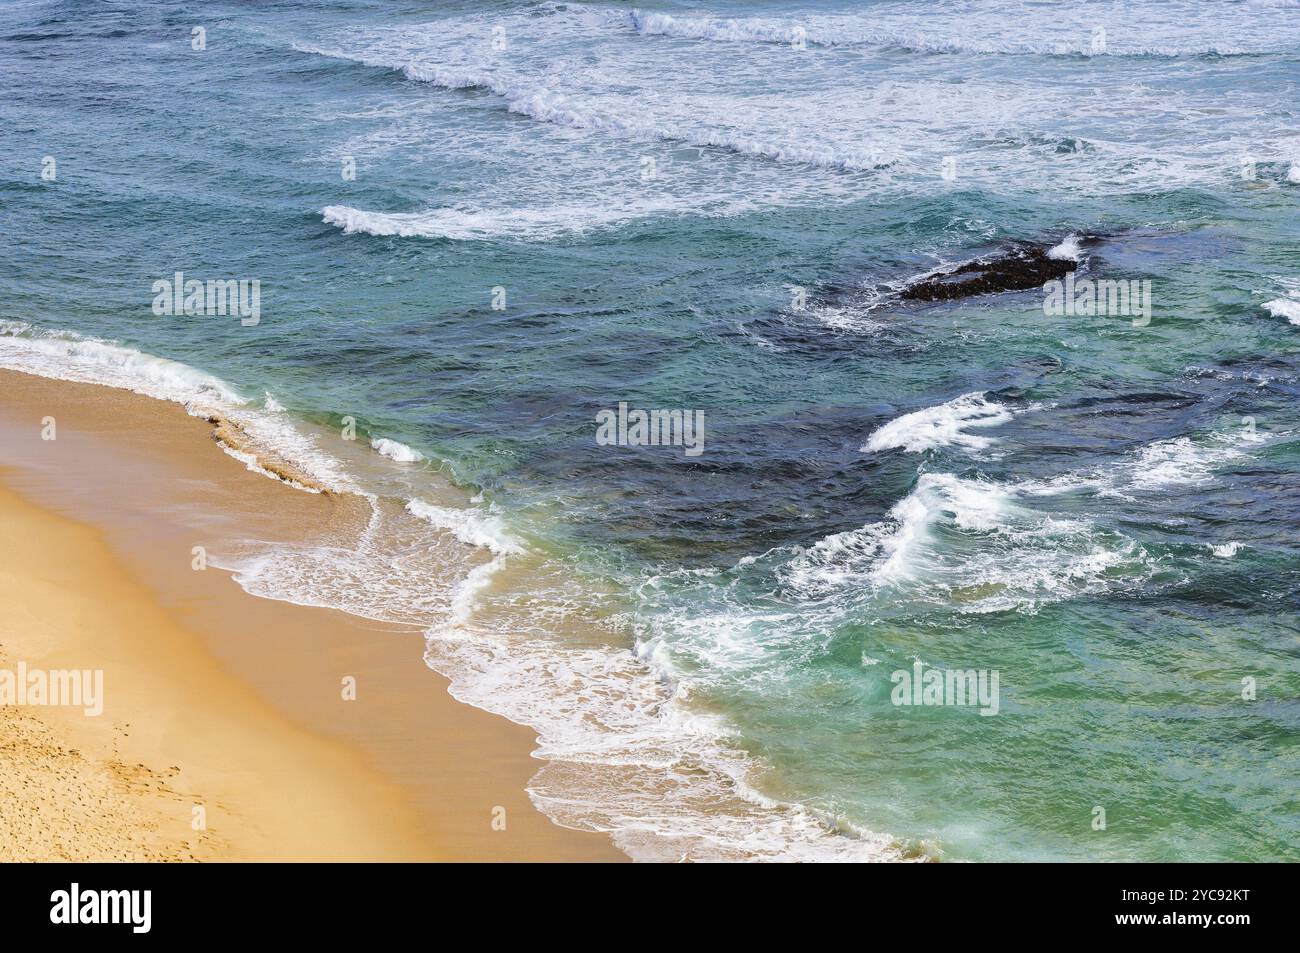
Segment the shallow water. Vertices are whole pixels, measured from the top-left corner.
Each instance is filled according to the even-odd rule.
[[[1295,860],[1297,835],[1298,556],[1300,199],[1300,6],[1282,3],[993,3],[934,6],[918,2],[626,6],[600,3],[276,4],[9,3],[0,44],[0,193],[9,240],[0,247],[0,364],[138,389],[238,415],[254,435],[331,484],[372,495],[374,518],[361,539],[305,553],[235,553],[250,591],[428,625],[431,664],[452,674],[458,696],[538,728],[546,759],[532,794],[562,823],[608,829],[634,857]],[[899,303],[900,283],[1020,238],[1055,244],[1088,233],[1105,239],[1081,251],[1080,275],[1151,281],[1152,316],[1045,315],[1039,290],[940,304]],[[704,452],[598,444],[596,415],[621,403],[704,412]],[[188,276],[261,280],[261,318],[153,314],[155,280]],[[999,672],[999,708],[893,705],[891,676],[924,665]]]

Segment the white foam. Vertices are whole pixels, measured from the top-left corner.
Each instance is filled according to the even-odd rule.
[[[529,794],[542,810],[563,826],[608,832],[618,846],[636,859],[663,861],[875,861],[903,859],[890,837],[856,829],[802,806],[764,797],[747,782],[753,764],[746,753],[725,742],[731,730],[723,720],[691,710],[688,684],[667,682],[641,659],[625,651],[601,648],[559,650],[551,639],[516,639],[507,644],[484,635],[475,638],[429,640],[428,664],[452,678],[452,694],[460,700],[535,728],[539,737],[537,756],[544,765],[529,785]]]
[[[448,69],[296,44],[298,51],[397,70],[411,80],[451,89],[483,88],[503,98],[509,111],[543,122],[574,129],[610,132],[635,139],[668,141],[715,148],[776,161],[847,171],[875,170],[886,164],[876,150],[774,140],[733,130],[660,123],[623,111],[610,110],[532,82],[513,82],[497,74],[484,71]]]
[[[372,438],[371,447],[378,453],[397,462],[404,463],[417,463],[427,459],[420,452],[402,443],[385,438]]]
[[[538,561],[503,532],[490,508],[464,511],[412,501],[407,510],[497,554],[473,570],[452,596],[450,612],[428,629],[426,662],[449,678],[453,697],[536,730],[538,738],[537,758],[544,764],[527,788],[538,807],[563,826],[608,832],[619,847],[639,860],[903,860],[891,837],[850,827],[800,805],[764,797],[748,782],[755,763],[728,741],[733,729],[723,720],[691,706],[692,681],[676,670],[654,639],[638,641],[635,653],[617,645],[591,645],[591,635],[572,643],[555,637],[574,615],[583,616],[591,603],[591,583],[549,560]],[[522,562],[527,590],[494,585],[507,560]]]
[[[465,241],[504,238],[533,241],[546,240],[635,220],[651,214],[678,210],[682,206],[673,202],[645,200],[619,205],[552,206],[544,209],[504,208],[496,209],[439,208],[409,213],[390,213],[362,210],[346,206],[329,206],[322,209],[323,220],[342,229],[345,234],[368,234],[378,236],[440,238]]]
[[[898,17],[900,27],[920,25],[920,29],[888,29],[883,26],[890,18],[885,10],[868,17],[850,14],[814,15],[787,22],[755,17],[721,19],[703,16],[679,16],[633,9],[628,17],[638,35],[733,43],[794,44],[799,40],[814,47],[869,46],[896,51],[926,54],[983,54],[1070,56],[1116,56],[1177,57],[1203,55],[1233,56],[1253,52],[1243,47],[1216,44],[1130,45],[1123,42],[1130,31],[1114,31],[1110,42],[1095,47],[1090,38],[1095,24],[1083,23],[1069,32],[1056,23],[1055,34],[1075,39],[1047,39],[1007,42],[1005,30],[989,32],[988,26],[999,21],[995,14],[980,22],[969,16],[959,22],[942,23],[943,11],[937,10],[924,21]],[[1023,19],[1025,12],[1022,8],[1013,11]]]
[[[337,27],[297,49],[368,64],[459,95],[421,97],[410,90],[389,90],[377,106],[342,114],[356,131],[347,141],[322,143],[332,162],[345,154],[371,161],[399,149],[417,162],[433,140],[458,174],[453,190],[415,206],[392,207],[428,220],[357,223],[359,230],[451,237],[519,234],[509,221],[517,208],[530,217],[583,204],[594,189],[608,199],[599,204],[631,209],[634,195],[671,195],[675,209],[689,211],[691,194],[719,204],[736,197],[734,182],[743,174],[748,202],[729,205],[739,211],[779,204],[821,207],[859,201],[864,197],[932,191],[945,155],[961,154],[960,183],[997,194],[1033,192],[1081,197],[1184,186],[1222,188],[1225,163],[1235,165],[1240,141],[1259,154],[1294,158],[1296,142],[1262,126],[1267,112],[1256,101],[1227,104],[1211,90],[1129,84],[1106,98],[1082,96],[1079,76],[1061,84],[988,75],[953,83],[929,52],[1066,51],[1087,57],[1093,31],[1104,25],[1108,40],[1099,57],[1160,51],[1187,56],[1229,45],[1256,53],[1289,53],[1267,21],[1237,6],[1209,16],[1191,4],[1176,1],[1168,21],[1152,26],[1123,11],[1103,23],[1080,9],[1028,8],[1011,0],[992,0],[977,16],[904,4],[873,5],[870,13],[726,18],[643,10],[644,29],[786,41],[800,25],[814,46],[859,42],[891,52],[888,61],[728,42],[705,52],[694,42],[662,42],[648,32],[638,40],[627,10],[546,4],[381,27]],[[641,182],[626,139],[644,142],[661,164],[653,187]],[[696,156],[687,149],[653,148],[664,141],[764,157],[770,164]],[[1183,117],[1173,142],[1151,143],[1148,118],[1169,112]],[[493,116],[490,99],[551,127],[533,131]],[[1071,128],[1046,131],[1031,122],[1034,116],[1069,116]],[[491,30],[506,29],[508,50],[490,49]],[[389,214],[390,208],[356,206],[370,215]],[[508,197],[497,186],[502,174],[512,179]],[[861,93],[867,75],[872,95]]]
[[[1263,308],[1276,317],[1284,318],[1294,325],[1300,325],[1300,278],[1281,275],[1271,275],[1271,279],[1279,284],[1282,289],[1282,296],[1264,303]]]
[[[41,376],[113,387],[189,406],[231,409],[245,406],[247,401],[220,379],[178,362],[153,356],[115,342],[86,337],[67,332],[37,328],[25,322],[0,321],[0,366]]]
[[[454,508],[435,505],[419,499],[408,501],[406,507],[409,512],[439,528],[449,531],[459,540],[469,545],[485,548],[495,554],[504,555],[520,554],[525,551],[523,545],[506,531],[499,515],[489,509],[479,508]]]
[[[272,399],[259,409],[220,379],[183,363],[150,355],[119,343],[57,330],[43,329],[24,322],[0,321],[0,367],[54,379],[107,386],[182,405],[191,416],[207,417],[218,414],[236,423],[251,440],[254,452],[220,444],[223,450],[253,471],[280,480],[257,462],[256,450],[268,451],[294,464],[322,485],[345,491],[353,486],[336,460],[321,450],[313,439],[300,430]]]
[[[964,479],[948,474],[922,474],[914,490],[892,507],[885,520],[824,538],[805,552],[796,555],[782,571],[785,579],[802,598],[820,599],[850,591],[859,597],[885,591],[888,598],[931,604],[966,613],[1010,611],[1035,612],[1041,605],[1122,584],[1136,584],[1149,576],[1153,568],[1141,547],[1132,539],[1099,530],[1084,519],[1068,518],[1029,505],[1017,485]]]
[[[939,405],[904,415],[886,424],[870,435],[860,452],[876,452],[892,448],[901,448],[908,452],[920,452],[942,446],[957,446],[970,450],[984,449],[993,443],[993,439],[965,432],[971,428],[984,428],[1002,425],[1012,420],[1013,415],[1004,405],[986,400],[984,392],[970,392]]]
[[[1156,567],[1136,540],[1097,527],[1086,517],[1060,514],[1050,509],[1060,497],[1079,492],[1130,499],[1139,494],[1204,484],[1214,480],[1222,468],[1246,457],[1250,447],[1266,443],[1278,436],[1242,430],[1152,442],[1105,469],[1066,473],[1051,479],[1006,482],[966,479],[944,473],[922,473],[913,491],[893,506],[883,521],[825,537],[790,560],[782,573],[801,596],[815,599],[852,591],[872,592],[888,586],[901,588],[903,597],[954,606],[964,612],[1035,611],[1039,605],[1116,585],[1136,584],[1149,577]],[[1216,555],[1226,558],[1236,553],[1239,543],[1212,547]]]
[[[1264,303],[1263,307],[1276,317],[1284,318],[1294,325],[1300,325],[1300,299],[1290,298],[1279,298]]]
[[[458,587],[469,573],[473,557],[461,543],[448,538],[394,503],[361,493],[371,508],[370,518],[359,537],[335,544],[308,541],[297,545],[278,541],[270,547],[260,541],[250,541],[237,551],[212,557],[213,564],[234,573],[235,580],[251,595],[297,604],[337,609],[366,619],[427,627],[446,617]]]
[[[676,17],[666,14],[633,9],[629,15],[634,28],[641,36],[664,36],[691,39],[702,39],[731,42],[790,43],[802,35],[810,42],[826,45],[824,39],[808,38],[800,32],[798,24],[782,24],[775,21],[759,19],[718,19],[694,17]]]
[[[1068,236],[1059,244],[1048,250],[1047,255],[1051,259],[1079,262],[1083,254],[1079,236],[1073,234]]]
[[[421,216],[409,213],[386,213],[370,212],[345,206],[327,206],[321,210],[324,223],[340,227],[345,234],[363,233],[379,236],[398,236],[405,237],[430,233],[428,229],[420,227]]]
[[[801,164],[843,171],[871,171],[886,164],[876,150],[773,140],[728,129],[711,129],[662,124],[612,113],[579,103],[571,97],[548,90],[534,89],[525,91],[504,91],[511,111],[542,121],[579,129],[604,130],[639,139],[654,139],[720,149],[784,163]]]
[[[334,48],[325,48],[309,44],[293,43],[293,48],[298,52],[354,62],[366,66],[400,71],[412,81],[423,82],[451,89],[472,89],[476,88],[499,91],[498,82],[491,73],[471,70],[456,70],[434,65],[419,65],[412,62],[396,63],[384,57],[352,53]]]
[[[733,572],[773,574],[779,582],[780,605],[798,606],[785,616],[771,608],[765,615],[729,600],[721,580],[703,580],[701,597],[724,600],[697,618],[674,616],[669,622],[703,668],[724,670],[735,677],[762,670],[768,650],[787,655],[817,651],[824,633],[837,631],[844,618],[880,618],[903,607],[970,614],[1005,612],[1036,613],[1044,605],[1120,589],[1139,590],[1159,575],[1168,583],[1192,570],[1180,560],[1152,554],[1137,540],[1092,518],[1090,497],[1117,495],[1139,502],[1123,493],[1162,491],[1212,479],[1217,469],[1274,437],[1242,432],[1158,441],[1103,469],[1071,472],[1047,479],[998,481],[923,471],[912,491],[897,501],[880,521],[826,536],[807,548],[781,549],[739,561]],[[1220,559],[1237,554],[1240,544],[1204,544]],[[1103,500],[1099,505],[1112,514],[1115,504]]]
[[[1146,490],[1178,486],[1200,485],[1213,480],[1219,468],[1246,455],[1244,444],[1264,439],[1258,434],[1252,438],[1223,434],[1197,441],[1190,437],[1180,437],[1155,442],[1141,449],[1122,470],[1130,487]]]

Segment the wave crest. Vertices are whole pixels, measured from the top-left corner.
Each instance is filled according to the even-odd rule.
[[[906,414],[882,426],[870,435],[860,452],[875,452],[898,447],[910,453],[920,452],[938,447],[957,446],[970,450],[984,449],[994,443],[991,438],[968,433],[967,429],[999,426],[1013,420],[1013,414],[1004,405],[987,400],[984,392],[971,392],[955,398],[943,404]]]
[[[577,101],[571,96],[540,86],[511,83],[492,73],[457,70],[382,59],[311,46],[295,45],[298,51],[400,72],[410,80],[449,89],[485,89],[502,98],[511,112],[543,122],[576,129],[611,132],[631,138],[679,143],[704,148],[717,148],[737,154],[775,161],[850,172],[872,171],[889,165],[876,150],[848,149],[768,140],[728,130],[708,131],[681,128],[602,109]]]
[[[868,46],[890,51],[924,54],[1028,55],[1082,57],[1120,56],[1172,58],[1191,56],[1234,56],[1251,55],[1248,50],[1214,44],[1187,48],[1160,46],[1117,47],[1105,44],[1094,45],[1089,37],[1071,42],[1008,42],[996,40],[952,39],[940,34],[928,35],[918,31],[889,31],[865,25],[859,17],[812,16],[803,22],[782,22],[765,18],[739,18],[687,17],[633,9],[628,16],[633,28],[639,35],[733,43],[789,44],[800,42],[819,47]]]

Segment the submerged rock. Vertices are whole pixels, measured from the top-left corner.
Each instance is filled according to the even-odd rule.
[[[1074,257],[1060,252],[1068,243],[1052,245],[1023,242],[1015,242],[1005,252],[968,262],[950,271],[928,275],[914,281],[899,292],[899,297],[905,300],[928,301],[943,301],[1007,291],[1041,288],[1046,281],[1062,278],[1080,266]],[[1098,239],[1079,239],[1074,244],[1093,243]]]
[[[321,484],[300,467],[273,452],[258,447],[240,424],[222,415],[212,413],[205,419],[213,427],[212,436],[215,441],[249,460],[264,472],[287,483],[328,495],[329,489]]]

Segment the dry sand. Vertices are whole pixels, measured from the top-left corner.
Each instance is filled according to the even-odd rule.
[[[624,860],[605,835],[558,828],[532,806],[524,788],[536,768],[531,731],[450,699],[443,679],[424,665],[421,632],[249,596],[225,572],[190,568],[196,528],[215,518],[276,532],[351,518],[346,498],[301,492],[246,469],[215,446],[211,425],[172,405],[119,391],[0,371],[0,668],[99,669],[104,671],[104,712],[96,718],[72,708],[0,705],[0,859],[403,860]],[[57,419],[57,441],[39,439],[44,417]],[[356,700],[343,700],[342,677],[356,678]],[[504,808],[505,831],[493,824]]]

